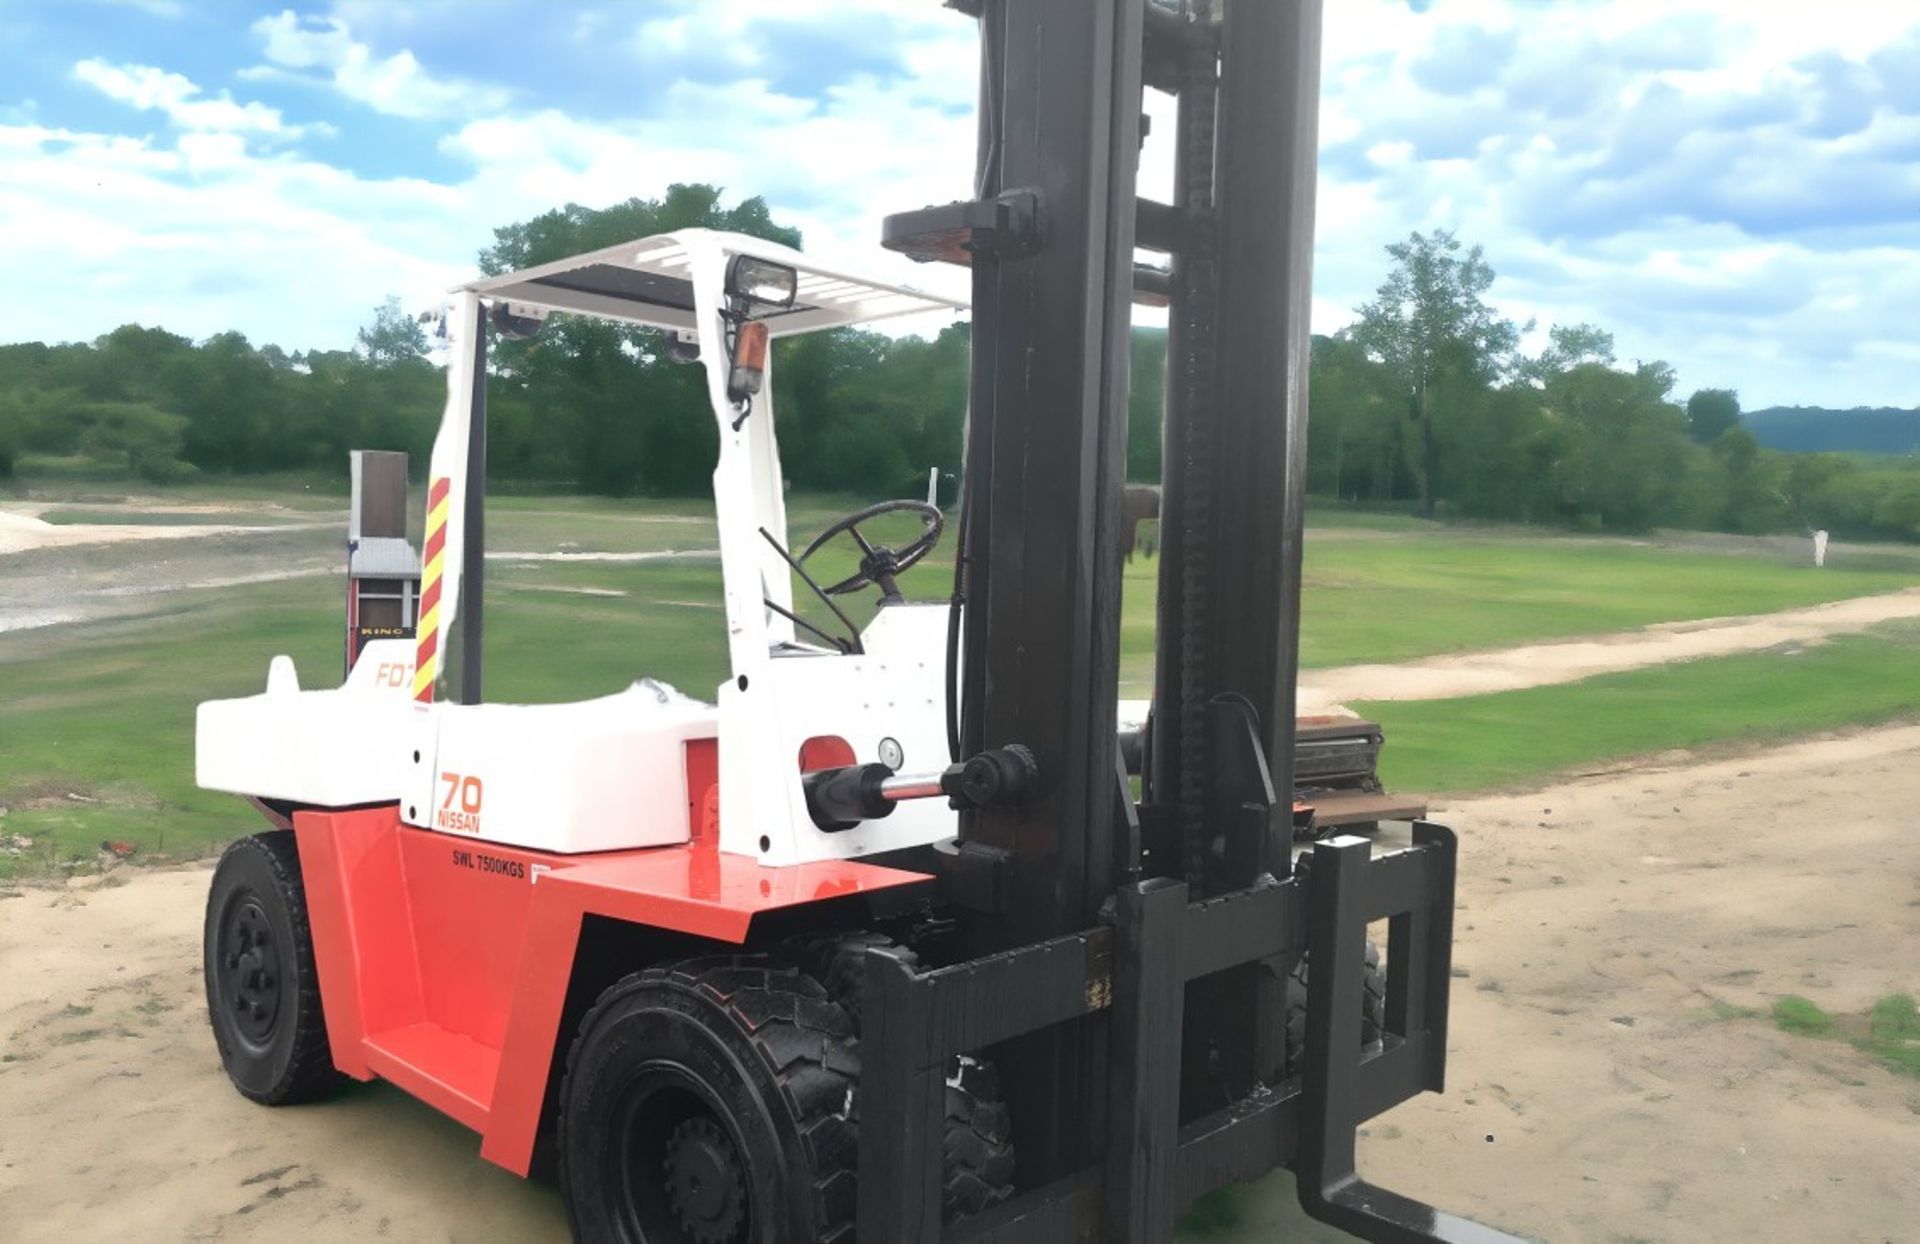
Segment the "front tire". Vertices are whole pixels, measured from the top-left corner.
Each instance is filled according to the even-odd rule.
[[[1002,1099],[996,1070],[990,1062],[967,1055],[954,1055],[949,1064],[944,1094],[942,1222],[950,1226],[1004,1202],[1013,1194],[1016,1169],[1009,1112]],[[885,934],[861,931],[809,938],[796,942],[791,949],[801,966],[824,983],[829,996],[846,1012],[858,1036],[868,949],[888,949],[917,969],[918,955]]]
[[[297,849],[291,831],[274,831],[236,840],[226,849],[213,875],[203,933],[203,967],[210,1022],[224,1068],[237,1090],[253,1101],[276,1106],[316,1100],[333,1090],[344,1079],[334,1067],[328,1042]]]
[[[1308,955],[1303,954],[1285,982],[1285,1045],[1286,1075],[1298,1075],[1304,1058],[1310,975]],[[1385,976],[1378,947],[1371,940],[1365,946],[1361,1026],[1361,1047],[1363,1052],[1374,1052],[1382,1047],[1385,1031]]]
[[[636,973],[609,987],[586,1017],[569,1057],[558,1125],[561,1183],[575,1239],[633,1244],[780,1244],[787,1241],[851,1241],[854,1227],[857,1133],[850,1112],[859,1071],[850,1022],[815,979],[761,956],[693,960]]]

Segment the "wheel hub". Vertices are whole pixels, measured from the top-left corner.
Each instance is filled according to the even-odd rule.
[[[745,1222],[746,1184],[738,1153],[732,1141],[713,1118],[702,1115],[683,1119],[669,1135],[662,1164],[671,1208],[680,1226],[696,1244],[724,1244],[736,1238]]]
[[[219,950],[224,999],[241,1034],[254,1043],[266,1042],[273,1032],[279,1010],[281,974],[277,948],[269,920],[257,899],[249,897],[235,907],[221,931]]]

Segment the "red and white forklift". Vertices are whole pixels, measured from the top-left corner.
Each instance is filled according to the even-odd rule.
[[[274,659],[263,694],[199,707],[198,782],[251,800],[275,827],[232,844],[215,871],[205,924],[205,980],[217,1048],[239,1091],[270,1106],[316,1100],[347,1079],[384,1078],[478,1132],[482,1157],[524,1175],[551,1155],[576,1237],[599,1241],[1167,1240],[1183,1208],[1211,1188],[1290,1166],[1308,1212],[1372,1241],[1509,1239],[1365,1182],[1354,1171],[1355,1129],[1395,1103],[1443,1084],[1455,837],[1422,820],[1405,840],[1331,837],[1291,859],[1295,654],[1319,8],[1308,0],[1169,6],[1147,0],[968,0],[982,33],[981,147],[975,199],[889,218],[886,246],[972,267],[973,340],[966,466],[951,583],[915,569],[945,535],[942,511],[920,501],[886,500],[843,517],[796,551],[788,530],[769,374],[775,338],[948,309],[956,302],[829,267],[759,238],[697,230],[651,237],[464,285],[449,305],[449,399],[431,461],[420,564],[389,546],[376,561],[415,615],[351,629],[345,682],[304,690],[288,658]],[[714,486],[731,676],[707,700],[644,675],[624,692],[585,702],[518,706],[483,700],[485,409],[488,339],[529,335],[557,314],[656,329],[669,356],[702,369],[720,444]],[[1116,698],[1129,313],[1138,293],[1172,308],[1156,684],[1152,719],[1122,748]],[[1135,185],[1144,89],[1177,97],[1179,171],[1172,203],[1139,199]],[[853,573],[823,574],[820,552],[842,542]],[[879,607],[858,627],[840,602],[865,592]],[[1367,928],[1387,922],[1384,974]]]

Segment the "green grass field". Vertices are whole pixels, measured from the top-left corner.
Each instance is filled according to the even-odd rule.
[[[1813,732],[1920,716],[1920,627],[1890,625],[1872,633],[1840,637],[1806,649],[1764,652],[1601,675],[1576,683],[1447,700],[1356,704],[1354,710],[1381,723],[1388,740],[1380,771],[1389,788],[1448,794],[1515,786],[1548,774],[1593,769],[1652,752],[1730,742],[1765,742]]]
[[[192,786],[193,707],[201,700],[257,692],[274,653],[292,654],[307,686],[330,685],[340,672],[340,583],[330,576],[153,597],[148,616],[0,635],[0,830],[34,841],[18,855],[0,854],[0,874],[47,871],[70,859],[92,860],[101,840],[130,840],[145,854],[191,855],[248,827],[252,814],[236,801]],[[1620,542],[1548,539],[1515,530],[1446,528],[1394,516],[1325,516],[1310,531],[1302,648],[1308,665],[1395,660],[1687,618],[1767,611],[1911,585],[1917,577],[1898,549],[1884,566],[1813,571],[1768,555],[1688,551]],[[1396,787],[1452,792],[1512,784],[1645,752],[1887,719],[1916,709],[1913,663],[1920,640],[1910,629],[1845,639],[1795,656],[1770,653],[1600,677],[1585,683],[1445,702],[1362,705],[1387,725],[1386,777]],[[710,506],[507,496],[489,507],[493,549],[693,553],[653,561],[494,562],[489,565],[488,698],[537,703],[609,693],[646,674],[707,696],[724,675],[725,647]],[[1155,560],[1141,558],[1128,569],[1123,624],[1123,695],[1149,689]],[[808,533],[855,505],[847,498],[805,497],[790,504],[794,530]],[[919,597],[943,594],[951,567],[931,562],[906,584]],[[845,573],[852,561],[843,549],[825,557],[822,574]],[[136,546],[117,546],[114,556],[153,556]]]
[[[1651,547],[1623,540],[1558,540],[1496,528],[1452,529],[1400,518],[1384,538],[1376,526],[1348,528],[1336,513],[1308,527],[1300,657],[1307,668],[1401,661],[1443,653],[1507,647],[1527,642],[1601,633],[1669,621],[1770,612],[1907,587],[1920,581],[1920,560],[1893,549],[1866,568],[1831,565],[1820,571],[1763,556]],[[1123,620],[1122,694],[1143,697],[1150,693],[1157,561],[1138,558],[1127,570]]]

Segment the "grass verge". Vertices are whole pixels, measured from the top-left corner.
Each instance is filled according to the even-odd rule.
[[[1608,674],[1575,683],[1448,700],[1362,703],[1351,707],[1383,724],[1388,741],[1380,769],[1389,788],[1444,793],[1506,787],[1650,753],[1728,741],[1759,742],[1843,727],[1878,723],[1920,713],[1920,691],[1910,677],[1897,676],[1920,660],[1920,628],[1900,626],[1835,639],[1818,647],[1757,653]]]
[[[150,616],[0,636],[0,807],[0,876],[92,861],[103,841],[131,842],[141,854],[193,854],[252,825],[239,801],[192,786],[193,711],[198,701],[257,692],[271,655],[290,653],[310,687],[338,678],[340,585],[329,577],[154,596]],[[1316,521],[1309,543],[1304,648],[1311,663],[1393,659],[1679,617],[1772,609],[1905,585],[1906,575],[1809,571],[1754,557],[1456,531],[1400,518],[1342,526],[1345,515]],[[1450,791],[1512,783],[1602,759],[1726,738],[1830,728],[1914,710],[1889,672],[1913,661],[1915,641],[1886,636],[1842,641],[1795,657],[1764,655],[1596,679],[1587,684],[1442,703],[1367,706],[1388,725],[1387,780],[1405,788]],[[609,693],[646,674],[708,696],[726,670],[717,561],[698,555],[650,562],[499,562],[489,575],[488,698],[545,703]],[[490,529],[496,549],[664,552],[711,547],[710,505],[529,496],[498,499]],[[1155,560],[1139,558],[1128,569],[1123,641],[1128,694],[1143,694],[1150,680]],[[808,534],[856,506],[851,498],[790,497],[793,530]],[[152,558],[131,545],[45,555],[32,574],[64,573],[84,558]],[[915,596],[938,598],[948,583],[951,537],[910,583]],[[829,579],[853,568],[846,546],[824,552],[817,570]],[[238,487],[200,485],[169,496],[246,499]],[[831,628],[824,610],[797,592],[800,612]],[[847,597],[857,621],[872,607]]]
[[[167,615],[51,633],[22,632],[0,647],[0,842],[0,878],[92,863],[104,840],[131,843],[139,857],[192,856],[249,829],[257,819],[239,800],[194,786],[194,709],[201,700],[257,693],[272,655],[293,655],[305,686],[336,684],[341,656],[339,585],[329,577],[177,594]],[[693,693],[710,697],[725,671],[725,631],[716,609],[673,604],[717,598],[717,576],[711,565],[664,563],[609,567],[608,578],[630,594],[613,598],[514,588],[514,574],[503,574],[489,595],[488,684],[489,698],[523,703],[575,699],[616,692],[643,673],[666,678]]]
[[[1831,1015],[1809,999],[1792,994],[1776,999],[1772,1009],[1773,1020],[1782,1030],[1799,1036],[1842,1039],[1896,1073],[1920,1078],[1920,1010],[1911,994],[1891,994],[1880,999],[1862,1015]]]
[[[1572,541],[1517,534],[1511,528],[1453,528],[1411,521],[1345,526],[1360,515],[1329,515],[1309,526],[1305,544],[1301,660],[1306,668],[1394,662],[1434,655],[1606,633],[1663,622],[1766,613],[1910,587],[1915,582],[1914,565],[1899,558],[1818,570],[1780,560],[1771,552],[1707,552],[1651,547],[1623,540]],[[1126,569],[1122,619],[1122,696],[1143,698],[1151,693],[1158,559],[1138,557]]]

